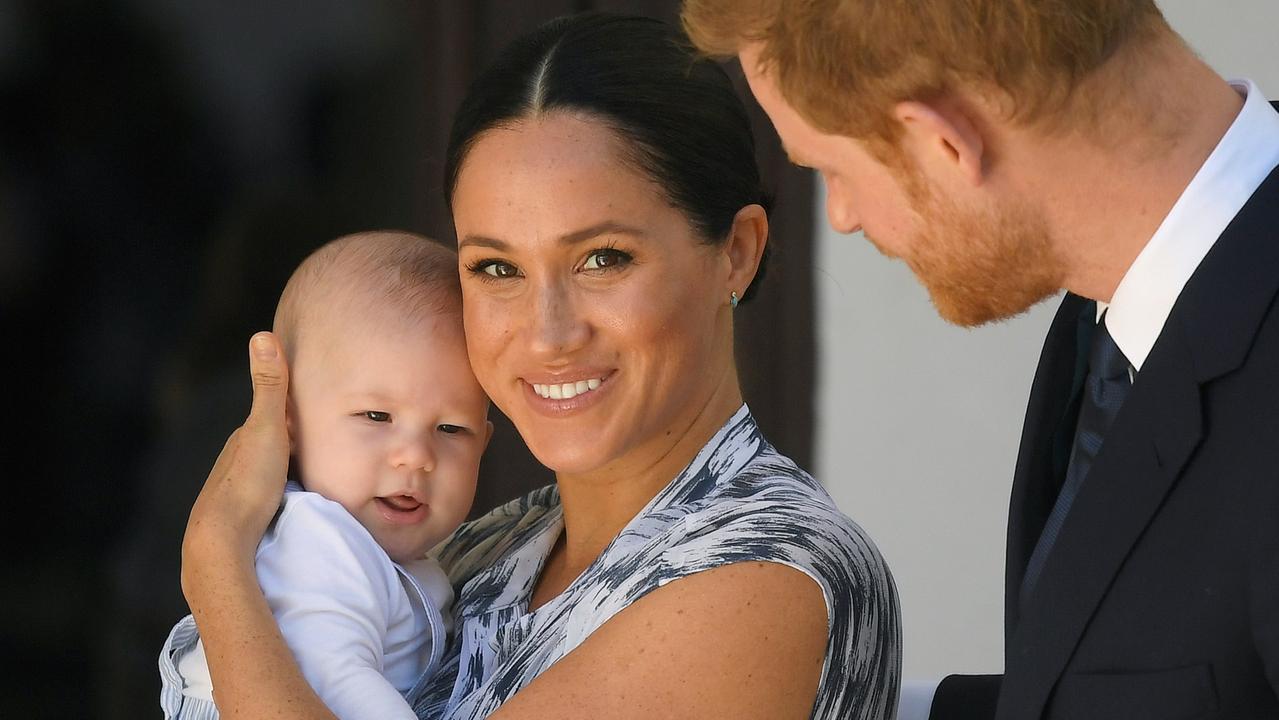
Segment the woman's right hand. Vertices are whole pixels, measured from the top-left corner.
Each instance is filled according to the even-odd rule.
[[[250,343],[250,371],[253,389],[253,401],[248,419],[228,439],[192,508],[183,542],[182,580],[184,592],[194,607],[200,599],[202,579],[209,563],[252,561],[254,551],[279,505],[283,492],[290,450],[285,418],[288,372],[278,340],[269,332],[255,334]]]
[[[281,634],[257,580],[254,568],[255,550],[282,499],[290,449],[285,413],[288,372],[278,340],[265,331],[251,338],[250,365],[254,399],[248,419],[230,437],[208,477],[189,518],[182,549],[182,586],[203,641],[219,713],[224,720],[267,717],[286,719],[335,720],[303,676]]]

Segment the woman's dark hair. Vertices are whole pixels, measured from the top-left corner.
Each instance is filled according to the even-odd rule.
[[[744,206],[757,203],[768,210],[771,203],[761,184],[749,118],[726,73],[716,62],[697,55],[680,31],[655,19],[599,13],[589,13],[553,19],[505,48],[495,61],[473,82],[454,119],[447,152],[444,187],[450,208],[462,165],[472,145],[483,132],[540,114],[560,110],[598,117],[625,141],[631,160],[663,189],[673,206],[681,210],[710,245],[725,242],[736,214]],[[749,299],[763,278],[764,262],[761,268],[742,299]]]

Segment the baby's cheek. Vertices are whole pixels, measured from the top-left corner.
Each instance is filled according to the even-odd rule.
[[[467,451],[458,451],[450,459],[451,472],[444,476],[439,476],[434,493],[435,501],[441,510],[440,514],[460,523],[468,513],[474,498],[477,484],[478,464],[478,454]]]
[[[351,513],[356,514],[377,490],[377,477],[384,471],[381,458],[364,444],[352,441],[350,437],[331,436],[308,445],[304,450],[301,467],[303,471],[302,480],[307,489],[321,494],[345,507]]]

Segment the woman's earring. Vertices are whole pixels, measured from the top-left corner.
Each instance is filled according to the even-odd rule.
[[[734,290],[730,294],[730,307],[735,309],[739,303],[739,299],[737,294]]]

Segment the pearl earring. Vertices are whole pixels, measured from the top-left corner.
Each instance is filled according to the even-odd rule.
[[[732,291],[730,294],[730,307],[735,309],[739,303],[739,298],[736,292]]]

